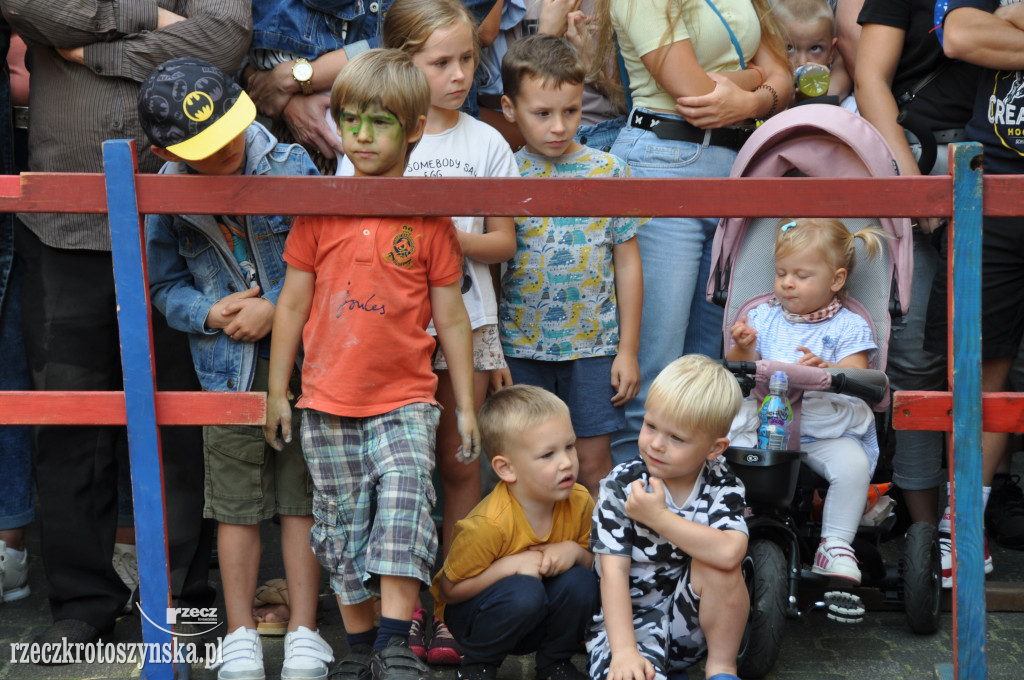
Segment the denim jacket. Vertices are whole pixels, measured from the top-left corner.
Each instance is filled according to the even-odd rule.
[[[10,29],[3,17],[0,15],[0,55],[2,59],[0,66],[0,174],[9,175],[14,171],[14,160],[11,106],[12,102],[11,98],[10,77],[6,59],[10,42]],[[14,213],[2,213],[0,217],[0,311],[2,308],[14,255]]]
[[[362,51],[380,45],[381,26],[393,0],[254,0],[252,9],[253,21],[253,48],[277,50],[313,59],[325,53],[350,46],[346,51],[350,58]],[[494,4],[494,0],[462,0],[479,23],[484,19]],[[342,37],[343,21],[348,23],[346,36]]]
[[[257,343],[232,341],[219,329],[206,329],[205,321],[212,306],[225,296],[247,288],[246,278],[229,248],[213,215],[149,215],[146,219],[146,243],[148,272],[152,302],[166,317],[171,327],[188,333],[196,372],[204,389],[214,391],[244,391],[250,389],[257,360]],[[282,288],[286,267],[282,256],[292,218],[288,216],[253,216],[246,219],[248,241],[256,267],[262,296],[275,304]],[[246,160],[243,172],[247,175],[318,175],[317,170],[302,146],[281,144],[260,124],[254,122],[246,131]],[[160,174],[186,174],[192,172],[185,164],[167,162]]]

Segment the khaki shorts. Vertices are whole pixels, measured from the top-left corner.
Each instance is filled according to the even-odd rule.
[[[480,327],[473,331],[472,337],[473,342],[474,371],[490,371],[505,368],[506,364],[501,345],[497,325],[493,324]],[[433,370],[448,370],[448,366],[439,345],[433,360]]]
[[[313,485],[301,450],[301,411],[295,408],[292,401],[292,441],[286,444],[283,451],[276,451],[266,443],[260,426],[204,426],[205,499],[204,517],[231,524],[252,525],[276,515],[311,516]],[[266,391],[269,360],[259,359],[251,391]],[[296,399],[300,392],[299,372],[295,371],[290,388]]]

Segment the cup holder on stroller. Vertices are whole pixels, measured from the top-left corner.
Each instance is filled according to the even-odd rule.
[[[806,452],[790,450],[768,450],[755,448],[729,447],[724,454],[731,467],[744,484],[748,505],[787,508],[793,500],[796,491],[801,461],[807,457]]]

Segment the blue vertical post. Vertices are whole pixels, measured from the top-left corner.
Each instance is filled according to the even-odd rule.
[[[133,140],[107,140],[103,146],[107,198],[111,238],[126,408],[140,582],[141,608],[144,643],[160,645],[159,649],[173,649],[172,635],[166,623],[166,611],[172,604],[170,592],[167,539],[159,432],[156,421],[154,356],[147,281],[143,253],[143,241],[135,187],[135,146]],[[141,677],[150,680],[171,680],[176,677],[174,663],[162,658],[155,663],[147,661]],[[180,668],[187,677],[189,668]]]
[[[981,441],[982,435],[981,344],[981,264],[983,200],[980,143],[951,144],[951,166],[954,178],[953,197],[953,217],[948,245],[950,310],[953,414],[953,476],[950,501],[953,514],[954,598],[954,675],[961,680],[983,680],[987,673],[985,650],[986,623],[985,616]]]

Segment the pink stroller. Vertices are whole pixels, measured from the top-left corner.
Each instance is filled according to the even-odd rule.
[[[801,580],[827,586],[827,580],[807,568],[815,551],[821,526],[812,517],[814,489],[825,490],[828,484],[799,462],[806,455],[798,451],[775,451],[732,447],[725,455],[746,486],[750,540],[745,568],[751,599],[751,615],[740,656],[740,676],[761,677],[773,667],[780,649],[785,616],[799,617],[797,590]],[[858,250],[858,263],[848,284],[850,298],[846,306],[866,319],[873,329],[878,349],[871,369],[821,369],[767,361],[728,364],[745,388],[759,398],[766,394],[768,378],[775,370],[786,370],[795,414],[789,448],[800,448],[800,400],[805,390],[844,392],[864,399],[875,412],[885,412],[889,405],[888,382],[884,373],[891,318],[908,311],[912,273],[912,237],[909,218],[842,218],[851,231],[876,223],[890,235],[885,254],[869,259]],[[813,103],[785,111],[763,124],[741,149],[732,169],[731,177],[889,177],[897,173],[891,152],[880,134],[865,120],[839,107]],[[715,237],[707,298],[725,307],[723,330],[727,350],[731,345],[730,324],[770,297],[774,281],[774,246],[780,218],[789,216],[722,219]],[[863,573],[862,586],[881,588],[895,599],[903,599],[911,627],[919,633],[937,629],[940,591],[938,542],[934,527],[916,523],[907,534],[906,552],[898,568],[885,567],[877,547],[896,521],[892,516],[870,530],[862,530],[853,544]],[[826,598],[830,619],[858,622],[864,614],[856,596],[840,593]],[[800,182],[794,180],[792,190],[801,191]]]

